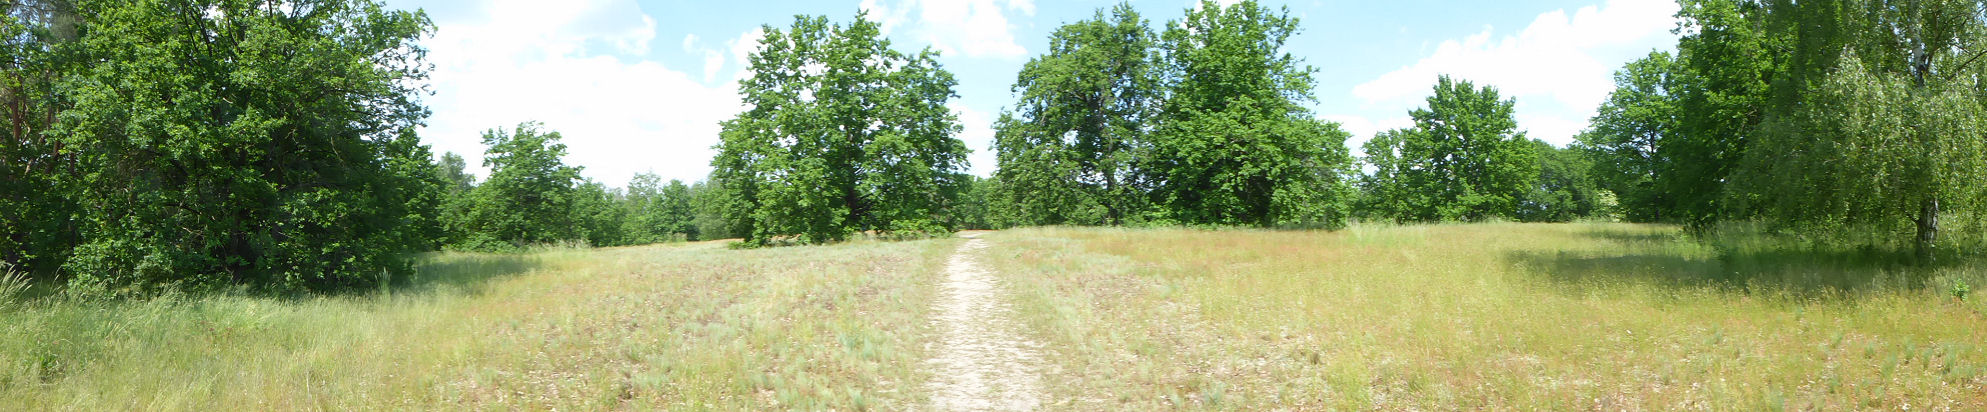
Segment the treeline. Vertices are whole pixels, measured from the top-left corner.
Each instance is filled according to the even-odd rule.
[[[1020,101],[996,123],[999,171],[976,190],[986,204],[978,218],[988,226],[1170,224],[1337,228],[1354,218],[1406,222],[1510,220],[1565,221],[1608,214],[1610,201],[1588,175],[1588,157],[1525,137],[1514,120],[1513,101],[1499,98],[1497,90],[1443,77],[1424,109],[1412,111],[1415,127],[1382,133],[1366,144],[1364,162],[1351,156],[1345,142],[1351,136],[1337,124],[1320,120],[1304,105],[1313,101],[1316,69],[1285,51],[1286,42],[1302,28],[1287,10],[1268,10],[1252,0],[1225,7],[1207,1],[1158,32],[1127,3],[1097,14],[1093,18],[1059,27],[1052,35],[1048,53],[1027,63],[1013,88]]]
[[[1616,76],[1617,87],[1579,141],[1593,155],[1597,184],[1618,195],[1626,217],[1633,221],[1682,223],[1702,229],[1728,222],[1758,222],[1778,232],[1831,242],[1916,250],[1920,260],[1931,260],[1945,250],[1977,249],[1987,232],[1982,220],[1987,194],[1987,77],[1982,69],[1987,53],[1987,22],[1981,2],[1946,0],[1893,1],[1683,0],[1677,53],[1655,53],[1625,66]]]
[[[1466,80],[1440,77],[1424,107],[1409,112],[1415,125],[1374,135],[1356,163],[1342,151],[1346,133],[1301,108],[1311,97],[1313,69],[1283,51],[1284,40],[1299,29],[1296,20],[1248,1],[1224,8],[1207,1],[1157,34],[1133,9],[1123,5],[1055,30],[1047,53],[1027,63],[1013,88],[1020,102],[996,123],[999,172],[964,192],[985,203],[967,219],[991,226],[1164,224],[1338,227],[1349,218],[1391,222],[1562,221],[1595,218],[1682,224],[1698,233],[1724,226],[1761,227],[1815,244],[1915,251],[1922,262],[1987,243],[1987,105],[1987,75],[1987,19],[1981,1],[1892,1],[1682,0],[1677,53],[1655,52],[1617,72],[1617,88],[1573,145],[1562,149],[1526,136],[1514,119],[1515,102]]]
[[[566,149],[559,132],[543,130],[537,123],[524,123],[511,130],[490,130],[483,133],[484,165],[490,168],[489,178],[479,183],[466,170],[464,158],[445,152],[433,170],[444,187],[437,225],[432,236],[443,249],[500,252],[536,245],[561,244],[606,247],[731,237],[728,227],[714,214],[718,193],[705,183],[690,185],[676,179],[665,183],[654,173],[636,174],[625,188],[614,188],[581,176],[581,167],[564,164]]]

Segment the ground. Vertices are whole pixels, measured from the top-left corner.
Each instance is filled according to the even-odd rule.
[[[1987,266],[1967,264],[1920,268],[1823,255],[1713,246],[1665,225],[1490,225],[1358,226],[1334,233],[1239,230],[1023,229],[917,242],[858,242],[833,246],[735,250],[713,243],[591,250],[555,249],[520,255],[447,254],[430,257],[413,288],[317,297],[171,296],[141,302],[95,303],[43,298],[0,303],[0,409],[544,409],[974,409],[1145,410],[1172,408],[1317,409],[1880,409],[1979,410],[1987,404],[1987,298],[1952,294],[1953,283],[1987,284]]]

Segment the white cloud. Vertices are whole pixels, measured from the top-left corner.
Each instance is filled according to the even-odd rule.
[[[858,8],[869,12],[871,18],[879,22],[886,35],[903,28],[913,38],[924,41],[942,53],[975,58],[1017,59],[1027,56],[1027,50],[1016,42],[1012,25],[1008,21],[1006,11],[1013,11],[1025,16],[1033,16],[1036,8],[1031,0],[863,0]]]
[[[655,35],[656,21],[631,0],[594,0],[547,2],[529,0],[485,2],[479,12],[452,21],[438,21],[437,36],[429,41],[435,94],[427,103],[435,112],[422,136],[437,149],[462,154],[480,173],[481,131],[493,128],[508,129],[523,121],[542,121],[548,129],[560,131],[569,149],[568,163],[586,166],[585,175],[618,187],[635,173],[653,170],[666,178],[693,180],[703,177],[717,139],[719,122],[736,114],[742,108],[732,84],[708,86],[685,72],[628,56],[645,56]],[[685,38],[685,46],[695,46],[696,38]]]
[[[1604,6],[1580,8],[1570,16],[1562,9],[1541,14],[1529,26],[1515,34],[1498,37],[1490,26],[1477,34],[1440,43],[1429,57],[1354,87],[1351,93],[1371,106],[1417,107],[1428,94],[1439,75],[1445,74],[1498,88],[1505,97],[1518,99],[1521,117],[1531,119],[1520,126],[1533,131],[1532,136],[1563,145],[1585,124],[1585,120],[1613,88],[1611,75],[1618,63],[1646,53],[1651,49],[1673,47],[1677,3],[1667,0],[1610,0]]]
[[[1563,146],[1588,127],[1590,121],[1585,117],[1570,118],[1559,116],[1528,114],[1521,113],[1515,116],[1522,129],[1526,131],[1528,137],[1541,139]]]
[[[760,47],[760,42],[764,39],[765,33],[763,28],[755,28],[744,33],[739,37],[733,40],[727,42],[726,46],[736,61],[745,62],[750,54],[758,51]]]
[[[732,61],[738,65],[739,69],[733,79],[732,84],[752,76],[749,60],[750,55],[758,51],[765,34],[763,28],[754,28],[734,39],[726,42],[725,46]],[[707,76],[716,72],[716,69],[707,69]],[[713,55],[706,53],[707,63],[711,61]]]
[[[994,141],[993,117],[987,113],[975,110],[955,100],[947,105],[957,115],[963,130],[956,136],[973,152],[967,157],[971,167],[965,168],[968,172],[982,177],[991,176],[997,166],[997,156],[992,146]]]

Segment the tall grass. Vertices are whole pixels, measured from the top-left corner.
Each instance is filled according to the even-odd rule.
[[[1954,298],[1945,284],[1963,279],[1980,285],[1987,267],[1972,261],[1925,269],[1855,254],[1831,255],[1755,238],[1739,245],[1700,241],[1673,227],[1612,224],[1359,226],[1338,232],[1035,229],[992,234],[993,265],[1014,283],[1024,316],[1041,331],[1060,370],[1046,381],[1063,409],[1146,409],[1184,406],[1316,409],[1816,409],[1979,408],[1987,405],[1987,324],[1981,304]]]
[[[10,266],[0,262],[0,309],[14,305],[22,298],[23,293],[27,291],[31,284],[27,274],[18,272]]]
[[[467,409],[813,409],[900,408],[920,401],[919,341],[935,272],[953,243],[934,241],[733,252],[715,243],[596,250],[546,249],[518,255],[443,254],[431,257],[407,286],[363,294],[298,298],[238,296],[167,296],[139,302],[78,302],[51,296],[0,308],[0,410]]]

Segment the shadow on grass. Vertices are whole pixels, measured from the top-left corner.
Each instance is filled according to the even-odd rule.
[[[1957,256],[1942,257],[1937,265],[1919,265],[1912,253],[1874,248],[1823,248],[1788,245],[1703,246],[1670,234],[1597,231],[1592,236],[1619,247],[1604,251],[1516,251],[1506,257],[1530,274],[1574,293],[1620,285],[1650,285],[1673,289],[1711,289],[1747,294],[1766,294],[1805,298],[1850,297],[1878,293],[1922,291],[1942,269],[1974,265],[1978,261]],[[1687,253],[1692,248],[1710,253]]]
[[[1678,230],[1650,231],[1640,230],[1594,229],[1582,231],[1583,235],[1598,240],[1630,245],[1657,243],[1667,243],[1680,241],[1682,232]]]
[[[392,288],[397,293],[424,293],[438,290],[451,289],[473,292],[480,290],[481,285],[490,281],[531,272],[545,266],[544,258],[535,254],[482,254],[444,253],[422,257],[412,276],[392,280]]]

